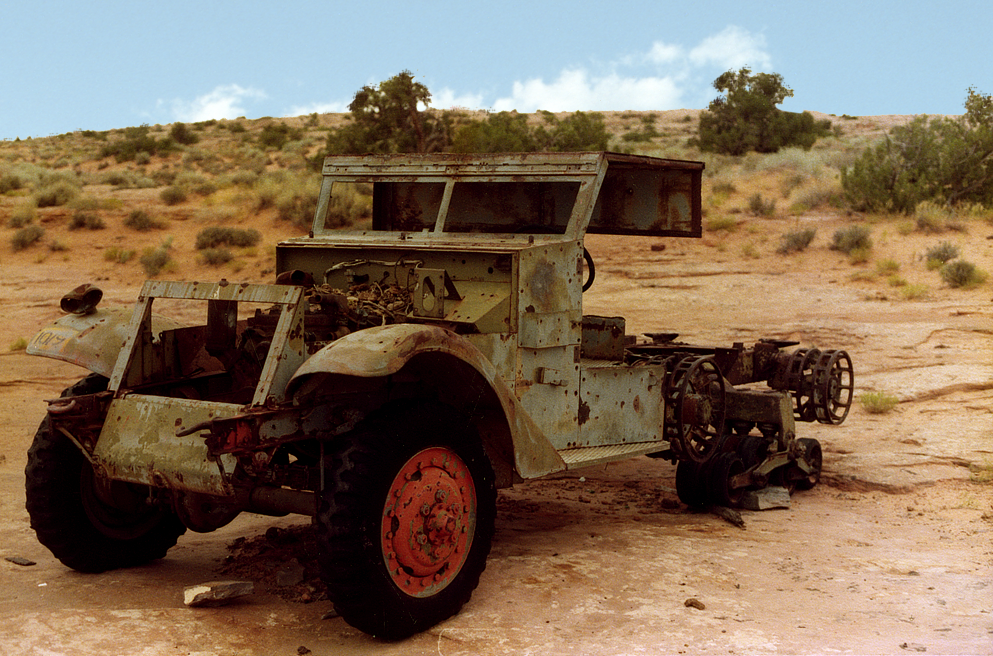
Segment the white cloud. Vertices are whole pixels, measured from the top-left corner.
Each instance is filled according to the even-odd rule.
[[[498,99],[492,107],[497,111],[507,111],[515,109],[524,112],[531,112],[541,109],[551,111],[646,109],[655,109],[672,107],[678,104],[681,92],[673,78],[652,76],[642,77],[623,77],[615,73],[593,78],[584,69],[570,69],[562,72],[557,80],[548,84],[540,79],[532,79],[525,82],[514,82],[512,96]]]
[[[498,98],[492,105],[493,110],[530,112],[540,109],[552,111],[599,110],[661,110],[678,108],[699,102],[709,94],[709,82],[724,71],[749,66],[755,71],[770,71],[771,60],[764,37],[735,26],[729,26],[720,32],[707,37],[691,48],[655,40],[646,53],[622,56],[606,66],[607,72],[596,75],[583,67],[570,67],[562,71],[555,80],[547,82],[540,77],[514,82],[510,96]],[[472,103],[458,103],[468,106]]]
[[[332,101],[328,102],[321,102],[298,106],[291,107],[283,116],[298,116],[307,115],[315,113],[321,114],[330,113],[343,113],[348,111],[348,106],[349,102],[341,101]]]
[[[220,85],[207,94],[198,97],[192,101],[173,100],[173,112],[177,120],[192,122],[223,118],[230,119],[249,114],[244,107],[245,101],[256,100],[262,100],[268,97],[263,91],[252,88],[246,88],[236,84]]]
[[[482,94],[458,94],[447,87],[438,92],[433,92],[430,104],[433,108],[440,109],[464,108],[473,109],[485,106]]]
[[[715,65],[723,70],[736,69],[746,66],[751,67],[753,71],[765,71],[771,67],[771,59],[766,50],[766,41],[764,35],[754,35],[743,29],[735,26],[729,26],[719,33],[706,38],[689,53],[690,62],[698,66]]]

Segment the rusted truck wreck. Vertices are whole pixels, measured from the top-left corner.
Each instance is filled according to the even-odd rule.
[[[310,235],[278,244],[276,284],[147,281],[133,309],[99,308],[100,291],[85,285],[62,300],[67,314],[32,338],[29,353],[77,363],[92,373],[52,402],[29,451],[26,504],[37,536],[67,567],[97,572],[161,558],[185,530],[212,531],[242,512],[310,515],[318,532],[324,578],[337,610],[347,622],[373,635],[394,639],[418,632],[458,612],[479,582],[493,537],[496,489],[547,474],[646,454],[677,461],[676,488],[684,503],[734,505],[744,492],[773,484],[803,489],[818,482],[822,452],[816,440],[795,437],[796,421],[840,424],[848,413],[854,387],[852,361],[844,351],[788,348],[797,344],[771,340],[719,348],[684,344],[673,334],[627,335],[624,318],[583,315],[583,292],[596,281],[594,263],[583,242],[587,233],[698,238],[701,234],[701,163],[604,153],[336,157],[326,159],[318,208]],[[330,229],[339,192],[357,183],[373,190],[372,229],[352,231]]]

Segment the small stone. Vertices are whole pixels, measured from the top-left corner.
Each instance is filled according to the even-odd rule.
[[[14,564],[27,567],[36,565],[36,562],[29,559],[18,556],[9,556],[4,559]]]
[[[750,491],[745,494],[742,501],[744,509],[759,511],[778,508],[790,508],[790,496],[786,488],[775,486],[771,486],[757,491]]]
[[[305,571],[304,567],[295,557],[278,570],[276,576],[276,582],[278,586],[293,586],[299,584],[304,580]]]
[[[308,654],[312,653],[310,649],[305,646],[299,646],[297,649],[297,654],[300,656],[304,656]]]
[[[927,651],[926,646],[914,643],[908,643],[904,642],[899,645],[901,649],[918,652],[922,653]]]
[[[333,619],[339,617],[337,610],[332,608],[326,612],[321,616],[321,620],[326,620]]]
[[[684,607],[694,608],[700,610],[705,610],[705,606],[702,602],[695,598],[688,598],[684,603]]]
[[[254,584],[249,581],[241,581],[230,580],[226,581],[214,581],[184,588],[184,604],[191,607],[204,607],[224,605],[236,598],[247,595],[252,594],[254,590]]]

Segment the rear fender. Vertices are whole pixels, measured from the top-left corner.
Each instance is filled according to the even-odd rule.
[[[480,390],[482,395],[464,406],[486,406],[499,408],[501,419],[482,431],[491,459],[505,457],[520,477],[527,479],[566,469],[564,462],[547,438],[521,406],[515,394],[480,350],[462,337],[441,327],[415,324],[398,324],[361,330],[336,340],[310,357],[290,379],[286,397],[300,399],[327,389],[334,378],[336,387],[344,376],[366,379],[387,377],[406,368],[419,372],[445,392],[446,385],[456,397],[471,390]]]
[[[27,353],[73,363],[109,378],[113,370],[124,342],[134,309],[129,306],[103,309],[98,309],[88,314],[67,314],[37,333],[28,344]],[[153,335],[165,330],[181,328],[183,324],[162,316],[152,315]]]

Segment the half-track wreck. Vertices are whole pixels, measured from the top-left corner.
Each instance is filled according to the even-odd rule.
[[[772,339],[720,348],[684,344],[671,334],[627,335],[624,318],[583,315],[583,293],[595,280],[594,261],[583,245],[586,234],[700,237],[702,163],[607,153],[533,154],[333,157],[326,159],[317,211],[310,235],[278,243],[276,284],[147,281],[133,309],[100,308],[98,289],[84,285],[62,299],[67,314],[32,338],[28,353],[77,363],[92,373],[50,404],[31,448],[26,472],[27,506],[37,536],[67,567],[99,572],[161,558],[186,529],[204,532],[220,528],[242,512],[310,515],[318,534],[323,574],[336,609],[347,622],[373,635],[394,639],[423,630],[459,611],[479,582],[493,537],[497,489],[553,473],[645,454],[675,461],[678,496],[688,505],[736,504],[744,492],[772,484],[803,489],[817,484],[822,458],[818,441],[795,437],[796,421],[841,424],[848,412],[854,388],[852,361],[844,351],[812,349]],[[372,229],[345,231],[331,228],[338,194],[349,185],[372,187]]]

